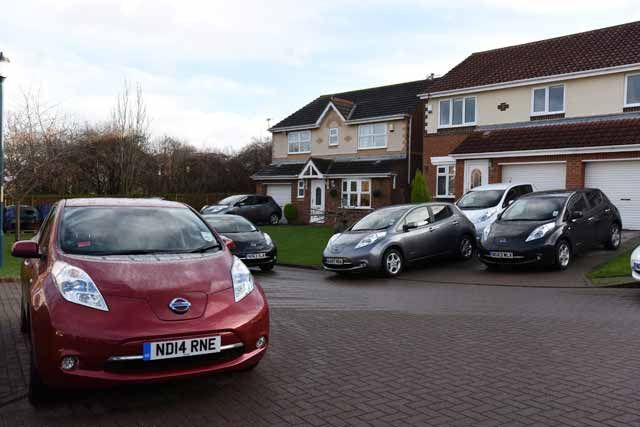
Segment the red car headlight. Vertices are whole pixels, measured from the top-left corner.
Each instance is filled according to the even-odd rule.
[[[84,270],[61,261],[56,261],[52,268],[52,273],[56,284],[63,298],[68,301],[77,304],[104,311],[109,311],[107,304],[96,285],[90,277]]]

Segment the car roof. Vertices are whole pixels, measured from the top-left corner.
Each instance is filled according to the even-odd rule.
[[[575,190],[559,189],[557,190],[550,190],[534,192],[526,194],[520,197],[528,197],[526,198],[533,197],[568,197],[578,192],[580,192],[583,190]]]
[[[146,207],[169,208],[188,208],[184,203],[153,198],[73,198],[73,199],[64,199],[64,205],[68,207]]]
[[[487,184],[475,187],[469,191],[477,191],[498,190],[505,190],[510,188],[514,186],[523,185],[533,185],[529,183],[519,182],[513,183],[499,183]]]

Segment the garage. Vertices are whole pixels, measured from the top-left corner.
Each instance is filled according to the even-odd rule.
[[[564,189],[566,185],[566,162],[555,162],[551,163],[508,164],[502,164],[502,183],[532,183],[535,187],[536,191],[552,190],[557,189]]]
[[[291,184],[267,184],[267,195],[271,196],[282,209],[285,205],[291,203]]]
[[[592,188],[598,188],[602,190],[619,210],[622,217],[623,225],[623,229],[640,230],[640,160],[633,160],[631,161],[599,161],[587,162],[585,165],[585,187]]]

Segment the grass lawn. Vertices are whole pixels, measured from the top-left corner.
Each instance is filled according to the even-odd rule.
[[[321,266],[322,253],[330,237],[334,234],[333,227],[329,226],[293,225],[278,225],[276,226],[263,226],[259,228],[270,235],[276,244],[278,251],[278,261],[283,263],[310,266]]]
[[[611,259],[607,262],[595,268],[595,269],[588,273],[588,276],[593,279],[599,278],[622,277],[627,277],[631,276],[630,256],[633,249],[630,249]]]
[[[9,233],[4,235],[4,264],[0,270],[0,278],[16,278],[16,279],[20,277],[20,269],[21,259],[15,258],[11,256],[10,251],[12,245],[15,241],[15,234]],[[30,233],[22,233],[22,239],[28,239],[34,235]]]

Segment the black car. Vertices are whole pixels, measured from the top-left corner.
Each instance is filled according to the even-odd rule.
[[[270,196],[260,195],[234,195],[226,198],[213,205],[204,206],[201,210],[201,214],[232,214],[239,215],[255,223],[266,223],[274,225],[279,223],[282,216],[282,209]]]
[[[622,223],[619,211],[599,189],[580,189],[537,192],[524,195],[503,212],[491,226],[485,228],[480,239],[479,254],[481,261],[491,268],[502,265],[542,263],[563,270],[568,267],[574,255],[600,245],[605,245],[608,249],[615,250],[620,247]]]
[[[232,253],[239,258],[249,267],[256,266],[265,271],[273,270],[277,257],[277,248],[269,235],[259,230],[250,222],[246,219],[238,215],[220,214],[206,214],[202,216],[212,228],[224,238],[232,241],[233,243],[227,242]]]

